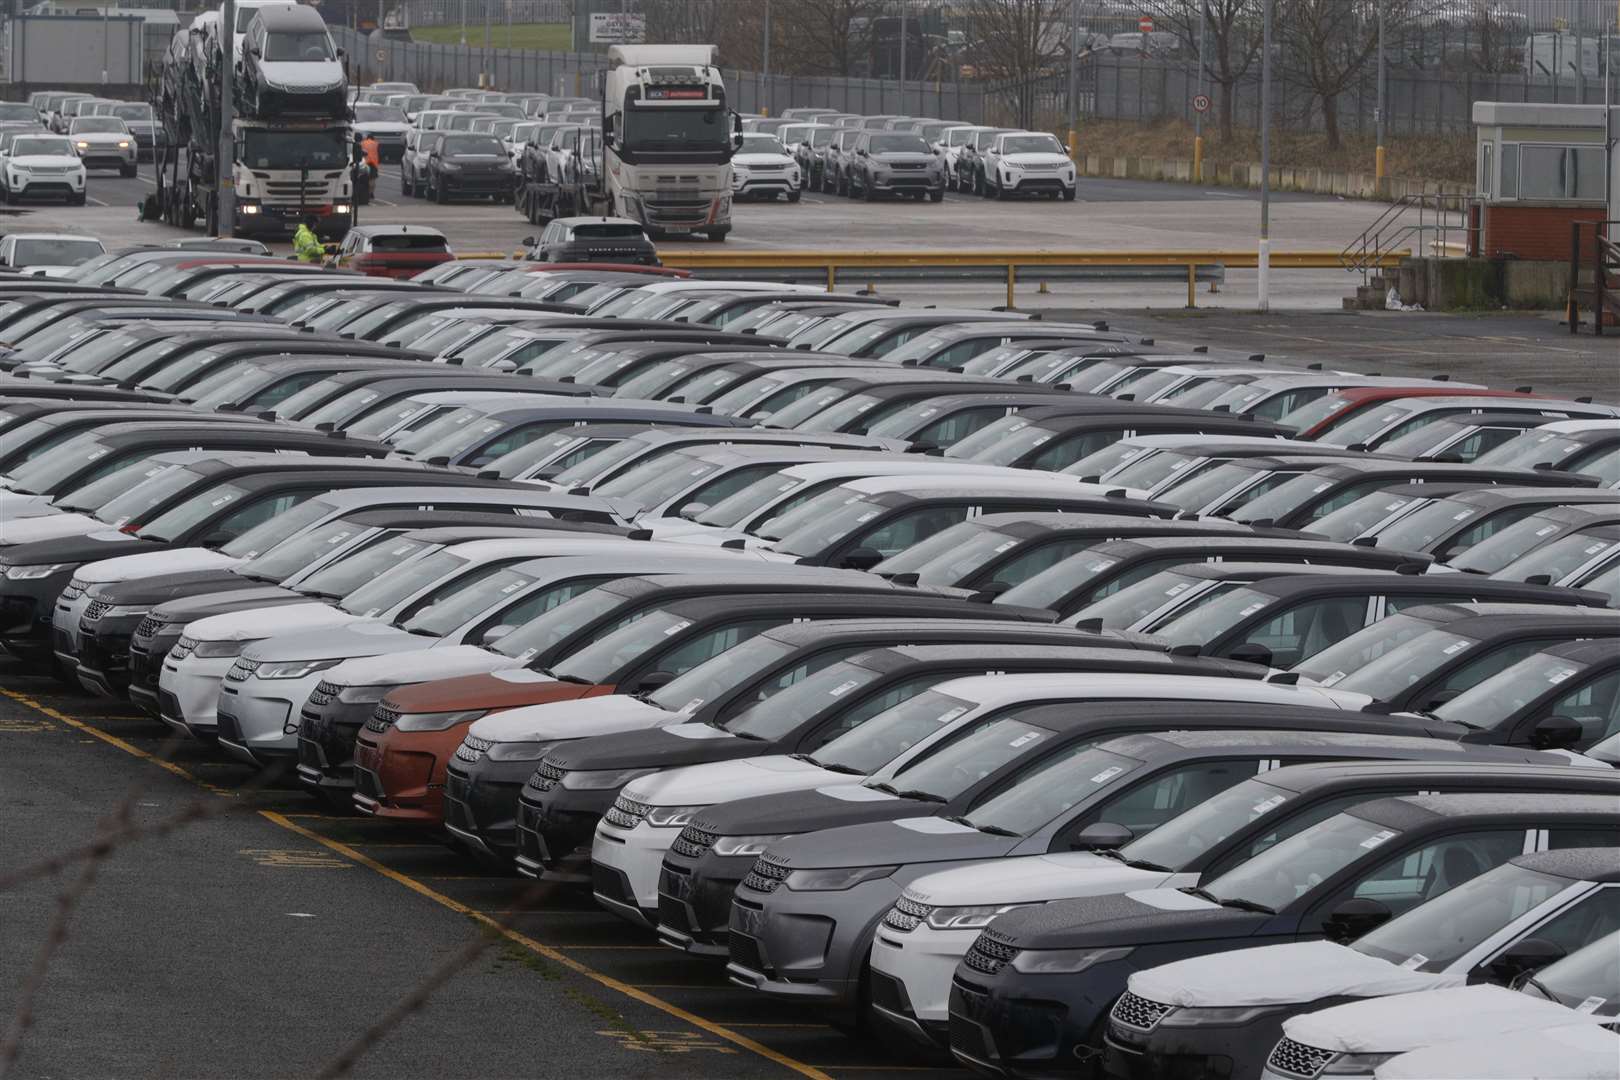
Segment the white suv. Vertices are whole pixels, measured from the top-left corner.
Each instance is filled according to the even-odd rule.
[[[1076,169],[1060,142],[1050,133],[1014,132],[997,135],[983,153],[984,196],[1004,199],[1016,194],[1040,194],[1054,199],[1060,196],[1067,201],[1075,200],[1077,192]]]

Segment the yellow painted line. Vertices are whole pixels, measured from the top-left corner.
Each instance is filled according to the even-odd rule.
[[[155,765],[212,793],[224,797],[235,797],[235,793],[203,780],[182,767],[139,748],[122,739],[43,704],[28,696],[8,689],[0,689],[0,695],[36,711],[48,717],[94,737],[131,755]]]
[[[382,864],[349,845],[328,839],[274,811],[260,810],[259,814],[267,820],[341,854],[418,894],[446,908],[476,921],[536,954],[600,985],[736,1045],[812,1080],[832,1080],[821,1068],[802,1063],[731,1029],[689,1012],[639,988],[597,971],[557,950],[502,925],[496,920],[433,889],[421,882]]]

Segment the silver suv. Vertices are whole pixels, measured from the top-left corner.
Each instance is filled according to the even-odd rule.
[[[945,178],[942,158],[917,134],[865,130],[856,141],[852,156],[846,164],[847,186],[850,197],[870,201],[883,194],[903,195],[921,199],[926,196],[936,203],[943,199]]]

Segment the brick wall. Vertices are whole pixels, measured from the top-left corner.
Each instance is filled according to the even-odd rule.
[[[1577,221],[1595,221],[1604,219],[1604,208],[1599,206],[1498,204],[1486,206],[1484,210],[1484,256],[1499,257],[1509,254],[1528,260],[1568,260],[1570,253],[1571,223]]]

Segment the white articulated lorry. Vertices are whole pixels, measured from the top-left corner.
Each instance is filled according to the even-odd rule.
[[[638,220],[653,238],[702,234],[718,242],[731,230],[731,156],[741,140],[739,121],[729,106],[721,73],[715,65],[715,45],[631,45],[610,47],[603,87],[604,146],[603,191],[606,213]]]

